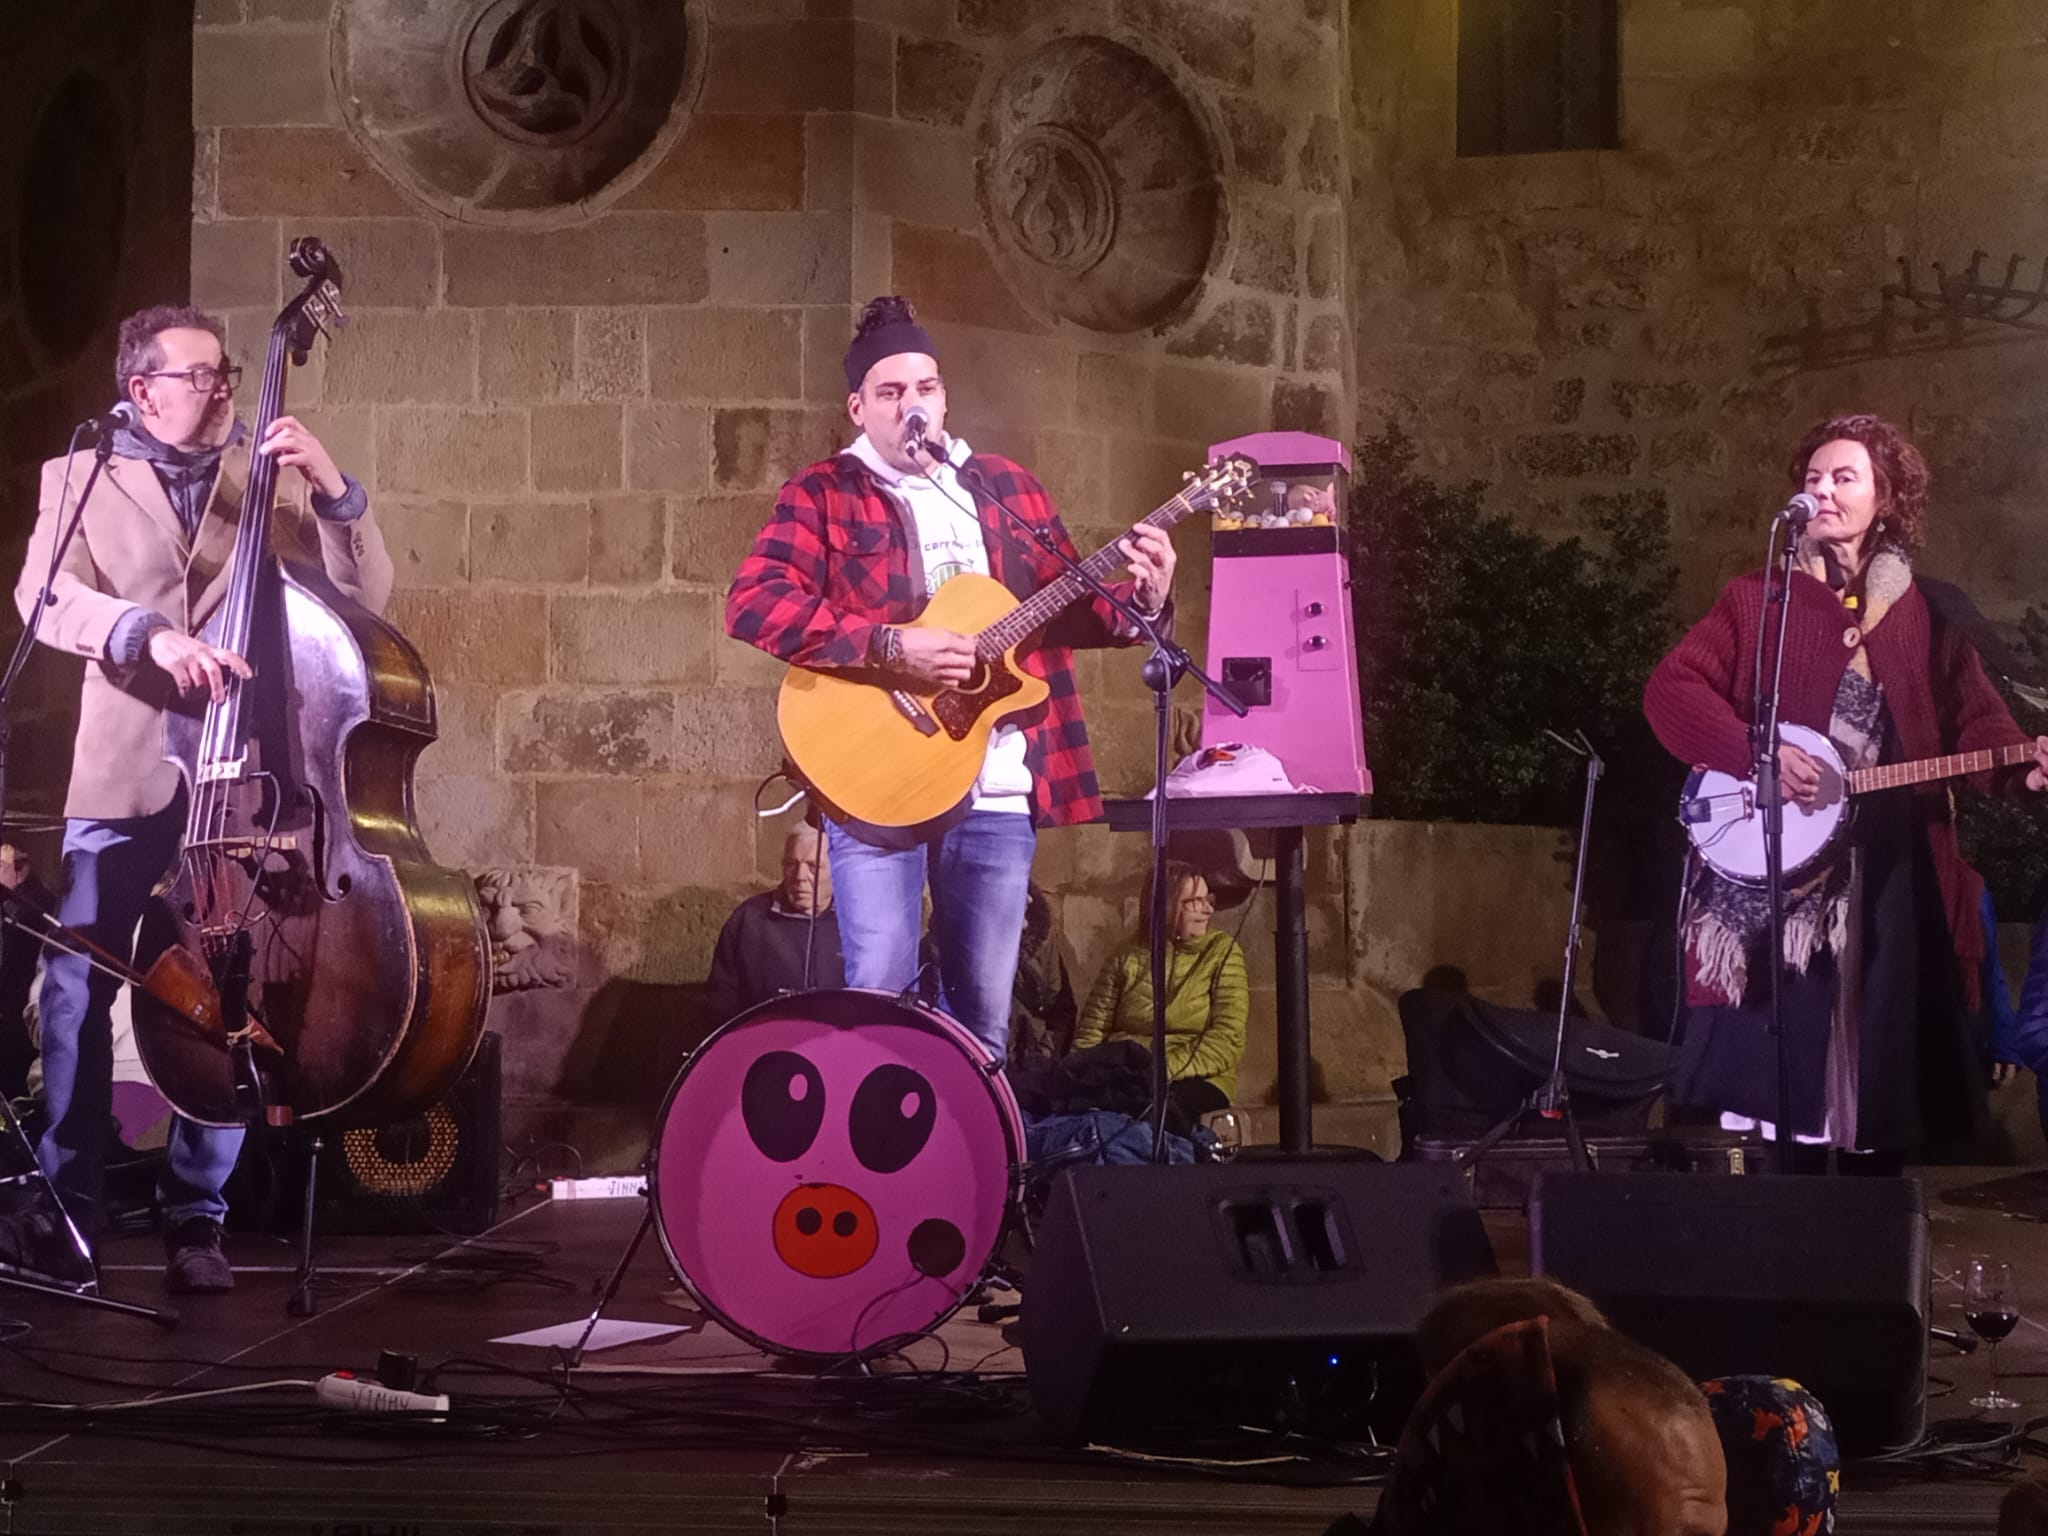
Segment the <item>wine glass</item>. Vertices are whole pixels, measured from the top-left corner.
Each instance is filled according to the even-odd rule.
[[[1243,1146],[1245,1130],[1244,1117],[1238,1109],[1226,1107],[1206,1113],[1201,1118],[1201,1122],[1217,1140],[1212,1156],[1215,1161],[1226,1162],[1234,1159]]]
[[[1990,1346],[1990,1385],[1988,1394],[1970,1399],[1972,1407],[1990,1410],[2018,1410],[2023,1404],[2000,1392],[1997,1359],[1998,1343],[2013,1330],[2021,1316],[2008,1263],[1975,1257],[1968,1262],[1965,1284],[1965,1315],[1971,1329]]]

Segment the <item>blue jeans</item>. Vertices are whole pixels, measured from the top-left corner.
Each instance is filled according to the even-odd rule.
[[[942,1007],[1004,1060],[1035,837],[1029,814],[975,811],[932,841],[899,852],[878,849],[827,822],[830,865],[848,986],[900,992],[913,986],[919,971],[921,897],[928,876],[932,892],[932,936],[938,957]]]
[[[112,1040],[110,1007],[121,983],[78,958],[47,948],[38,1016],[48,1127],[39,1145],[39,1162],[78,1228],[92,1241],[103,1231],[105,1154],[112,1108]],[[63,849],[65,888],[58,913],[61,922],[123,959],[132,957],[139,921],[154,885],[176,855],[185,820],[184,796],[151,816],[109,821],[67,820]],[[219,1221],[227,1208],[220,1191],[235,1166],[244,1130],[203,1127],[177,1116],[170,1130],[158,1198],[167,1225],[202,1215]]]

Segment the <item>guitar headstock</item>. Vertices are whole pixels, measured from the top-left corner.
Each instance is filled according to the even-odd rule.
[[[1193,510],[1227,511],[1248,498],[1261,470],[1256,461],[1244,454],[1234,454],[1211,462],[1201,473],[1187,472],[1182,497]]]

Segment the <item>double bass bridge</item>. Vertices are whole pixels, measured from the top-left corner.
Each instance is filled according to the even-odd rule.
[[[199,766],[196,777],[200,785],[223,782],[239,782],[245,777],[248,761],[246,753],[231,759],[210,759]]]

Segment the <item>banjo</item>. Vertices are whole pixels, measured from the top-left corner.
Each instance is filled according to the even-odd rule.
[[[1780,726],[1780,739],[1803,749],[1821,765],[1821,788],[1810,806],[1789,801],[1784,805],[1782,869],[1787,880],[1829,860],[1848,825],[1851,798],[1864,793],[1974,774],[2032,761],[2033,742],[1848,771],[1831,739],[1812,729],[1788,723]],[[1754,780],[1698,767],[1689,776],[1680,802],[1679,819],[1699,856],[1722,877],[1739,884],[1761,887],[1767,880],[1763,824]]]

